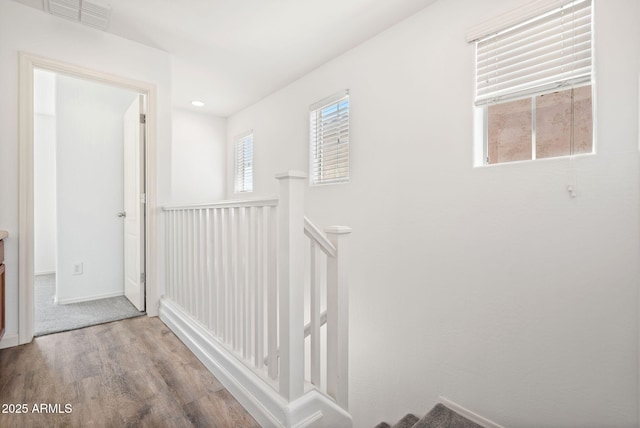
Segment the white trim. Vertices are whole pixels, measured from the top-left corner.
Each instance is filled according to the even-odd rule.
[[[146,283],[147,315],[157,317],[159,304],[157,270],[158,245],[157,240],[157,129],[157,87],[153,84],[111,74],[43,57],[20,52],[19,57],[19,237],[19,265],[18,269],[19,281],[19,344],[29,343],[33,339],[34,323],[34,292],[33,288],[34,266],[33,154],[33,69],[39,68],[74,76],[136,91],[147,97],[146,180]]]
[[[186,205],[169,205],[161,207],[163,211],[194,209],[226,208],[235,207],[269,206],[277,206],[279,201],[279,197],[275,196],[268,199],[255,199],[231,200],[209,203]]]
[[[236,141],[240,139],[244,138],[250,135],[254,134],[254,133],[253,129],[246,131],[239,134],[233,138]]]
[[[448,399],[444,397],[440,396],[439,398],[439,402],[462,416],[479,425],[485,428],[503,428],[502,426],[483,417],[471,411]]]
[[[0,349],[3,349],[18,346],[19,344],[19,335],[17,334],[5,334],[1,340],[0,341]]]
[[[322,419],[323,415],[321,411],[317,411],[310,416],[304,420],[295,425],[294,428],[305,428],[311,426],[316,422]]]
[[[534,17],[571,2],[573,0],[532,0],[516,8],[496,16],[469,29],[466,35],[467,42],[472,42],[496,32]]]
[[[77,298],[63,299],[58,299],[57,302],[59,304],[67,304],[84,302],[102,299],[114,297],[123,296],[125,292],[120,291],[118,292],[107,293],[99,295],[87,296]]]
[[[261,426],[270,427],[284,427],[283,423],[285,415],[279,411],[286,406],[285,402],[273,388],[261,379],[257,379],[249,369],[235,360],[237,359],[175,303],[166,298],[161,298],[159,317],[180,339],[256,420]]]
[[[288,427],[303,428],[313,424],[314,428],[351,428],[352,424],[351,416],[330,399],[308,384],[310,389],[300,398],[289,404],[277,391],[275,384],[265,376],[260,376],[244,364],[200,324],[191,317],[174,302],[166,298],[161,298],[159,314],[160,318],[180,339],[262,427]]]
[[[290,178],[299,179],[306,179],[308,175],[304,172],[297,170],[291,170],[284,172],[275,174],[275,178],[279,180],[282,179]]]
[[[349,96],[349,89],[345,89],[345,90],[337,92],[314,103],[310,105],[309,110],[311,112],[320,109],[336,102],[345,98]]]
[[[56,271],[42,271],[40,272],[36,272],[35,271],[34,276],[42,276],[56,274]]]

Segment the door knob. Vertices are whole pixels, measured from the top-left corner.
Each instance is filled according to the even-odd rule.
[[[126,212],[121,212],[117,213],[117,216],[120,217],[126,217]]]

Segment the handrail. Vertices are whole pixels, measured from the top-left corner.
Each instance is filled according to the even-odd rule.
[[[192,209],[222,208],[256,207],[254,206],[277,206],[280,198],[276,197],[266,199],[256,199],[234,200],[228,200],[210,203],[195,204],[187,205],[171,205],[163,206],[161,210],[165,211]]]
[[[320,326],[326,325],[327,321],[327,312],[325,309],[320,315]],[[305,338],[311,335],[311,323],[307,323],[304,327],[304,336]],[[268,366],[268,356],[264,358],[264,364]],[[277,349],[276,352],[276,356],[279,356],[279,349]]]
[[[324,326],[327,322],[327,312],[325,309],[320,315],[320,326]],[[304,330],[304,336],[305,338],[311,335],[311,323],[309,323],[305,325]]]
[[[336,248],[322,232],[305,216],[304,219],[304,234],[318,244],[320,248],[327,256],[332,257],[336,257],[337,253]]]

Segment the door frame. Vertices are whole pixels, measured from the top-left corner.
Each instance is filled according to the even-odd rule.
[[[145,249],[146,255],[144,269],[146,273],[146,307],[148,316],[157,316],[159,299],[158,293],[157,268],[157,172],[157,87],[153,84],[107,73],[96,70],[26,53],[20,51],[19,56],[19,240],[18,282],[19,316],[18,322],[19,344],[29,343],[33,338],[34,322],[34,157],[33,127],[34,123],[33,83],[34,68],[42,69],[135,91],[146,96],[147,111],[146,116],[145,164],[146,197],[145,214]]]

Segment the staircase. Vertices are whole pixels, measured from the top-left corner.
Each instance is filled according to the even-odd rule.
[[[464,417],[445,406],[439,403],[428,413],[421,419],[412,414],[408,414],[395,424],[391,425],[385,422],[380,423],[374,428],[483,428],[482,426]]]

